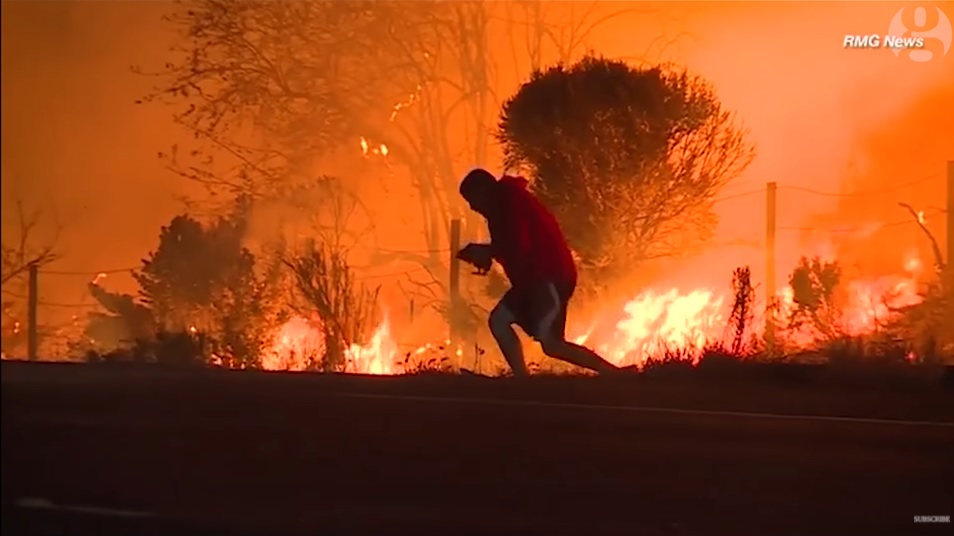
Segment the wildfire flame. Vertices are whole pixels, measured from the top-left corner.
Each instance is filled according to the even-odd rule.
[[[585,335],[576,338],[577,343],[587,343],[600,350],[607,359],[618,365],[643,364],[648,358],[659,355],[667,350],[698,355],[707,345],[726,342],[726,325],[731,313],[733,294],[731,290],[699,289],[684,291],[675,288],[664,292],[652,289],[638,295],[623,306],[623,318],[615,322],[615,329],[607,335],[593,336],[600,330],[590,327]],[[840,329],[847,335],[855,336],[873,332],[902,308],[919,303],[922,299],[918,292],[916,277],[924,263],[912,254],[903,262],[907,275],[850,281],[845,284],[847,297],[838,320]],[[778,318],[785,319],[795,308],[792,289],[785,286],[777,291],[779,306]],[[815,340],[809,333],[789,333],[793,343],[806,346]],[[752,327],[754,335],[764,329],[765,318],[756,317]],[[764,310],[764,305],[756,303],[755,310]]]
[[[710,290],[696,290],[682,292],[676,288],[663,293],[651,289],[638,295],[623,306],[624,317],[615,324],[616,329],[607,340],[596,344],[608,360],[618,365],[641,364],[649,357],[670,349],[699,352],[724,325],[723,304],[726,298]]]
[[[307,320],[298,316],[294,316],[282,324],[274,336],[270,347],[262,358],[262,367],[266,370],[277,370],[302,371],[307,369],[311,360],[324,354],[325,344],[323,333],[320,328]]]
[[[324,335],[318,322],[294,316],[283,324],[278,330],[262,361],[262,367],[266,370],[277,370],[300,371],[308,370],[313,364],[320,362],[326,350]],[[385,316],[384,320],[374,331],[366,345],[352,344],[345,352],[346,372],[385,375],[395,373],[398,355],[398,347],[392,336],[389,319]]]
[[[384,320],[374,332],[367,345],[352,344],[346,354],[348,369],[352,372],[371,374],[394,374],[398,355],[398,347],[391,335],[390,323],[386,314]]]
[[[702,288],[688,289],[673,286],[647,289],[625,302],[619,312],[603,311],[602,320],[570,327],[571,341],[592,346],[616,365],[643,365],[649,358],[669,351],[698,356],[707,345],[726,343],[726,331],[734,296],[732,289]],[[903,260],[904,275],[849,281],[844,286],[847,296],[839,321],[840,329],[848,335],[858,335],[873,332],[900,308],[919,303],[922,299],[917,290],[917,276],[923,268],[923,262],[913,253]],[[305,370],[309,365],[308,357],[318,355],[325,350],[320,325],[295,316],[280,327],[263,365],[267,370]],[[394,374],[403,372],[401,361],[404,357],[395,341],[387,316],[364,345],[353,345],[346,352],[348,372],[371,374]],[[785,287],[778,290],[779,319],[785,319],[795,307],[792,288]],[[451,351],[449,339],[442,344],[423,344],[410,352],[414,357],[439,350],[461,357],[463,353],[462,347]],[[790,333],[791,341],[804,346],[815,340],[807,334]],[[761,334],[765,319],[757,316],[751,328],[753,334]],[[755,311],[763,310],[763,304],[755,303]]]

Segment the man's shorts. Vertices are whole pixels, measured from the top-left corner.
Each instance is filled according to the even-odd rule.
[[[545,281],[541,281],[526,288],[511,288],[505,294],[500,302],[515,316],[515,322],[522,330],[535,339],[542,340],[544,333],[561,340],[565,337],[568,303],[575,289],[572,285],[560,285]]]

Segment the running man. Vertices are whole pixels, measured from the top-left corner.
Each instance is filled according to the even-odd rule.
[[[476,169],[467,174],[460,186],[460,193],[474,211],[482,215],[487,220],[491,244],[469,244],[457,254],[458,258],[473,265],[482,273],[489,271],[494,260],[500,264],[512,286],[489,314],[490,330],[515,376],[527,376],[528,372],[520,342],[512,326],[517,325],[540,344],[545,355],[603,374],[621,370],[590,349],[566,340],[567,307],[577,285],[577,271],[573,257],[560,227],[552,213],[527,189],[529,183],[521,177],[504,176],[499,179],[484,169]]]

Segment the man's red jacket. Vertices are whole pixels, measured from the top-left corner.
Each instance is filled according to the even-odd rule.
[[[498,194],[497,205],[488,219],[493,258],[501,265],[514,288],[520,289],[536,282],[547,281],[562,286],[575,287],[577,280],[577,272],[574,259],[555,216],[527,189],[529,183],[523,177],[504,176],[498,182]]]

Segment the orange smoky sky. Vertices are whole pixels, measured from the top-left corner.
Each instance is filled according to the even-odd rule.
[[[954,51],[928,62],[916,62],[887,50],[844,49],[845,34],[887,33],[892,16],[911,2],[604,2],[600,10],[633,9],[632,13],[613,18],[590,37],[587,48],[610,57],[679,63],[710,80],[729,109],[748,127],[759,154],[750,169],[723,192],[723,197],[755,191],[717,204],[721,224],[712,251],[727,268],[747,261],[761,267],[765,202],[761,190],[768,180],[780,183],[778,225],[795,229],[854,223],[871,218],[904,219],[893,198],[866,199],[853,205],[851,199],[783,188],[792,186],[832,193],[881,188],[933,174],[939,175],[906,197],[912,203],[942,199],[944,161],[954,158],[954,97]],[[164,169],[156,155],[183,135],[172,124],[168,107],[134,105],[155,81],[132,73],[129,66],[160,67],[167,59],[176,34],[160,17],[174,7],[165,1],[49,1],[3,1],[2,6],[2,162],[4,203],[15,195],[55,218],[62,227],[58,243],[63,257],[50,269],[85,272],[133,266],[155,246],[159,227],[182,208],[178,197],[198,194],[194,186]],[[83,295],[85,276],[44,281],[43,286],[64,302]],[[780,257],[802,255],[812,244],[812,236],[793,231],[779,234]],[[547,7],[563,13],[592,7],[592,3],[552,2]],[[504,96],[517,88],[520,78],[501,76]],[[954,21],[954,4],[928,1],[922,5],[941,8]],[[503,43],[507,37],[499,35],[492,42]]]

